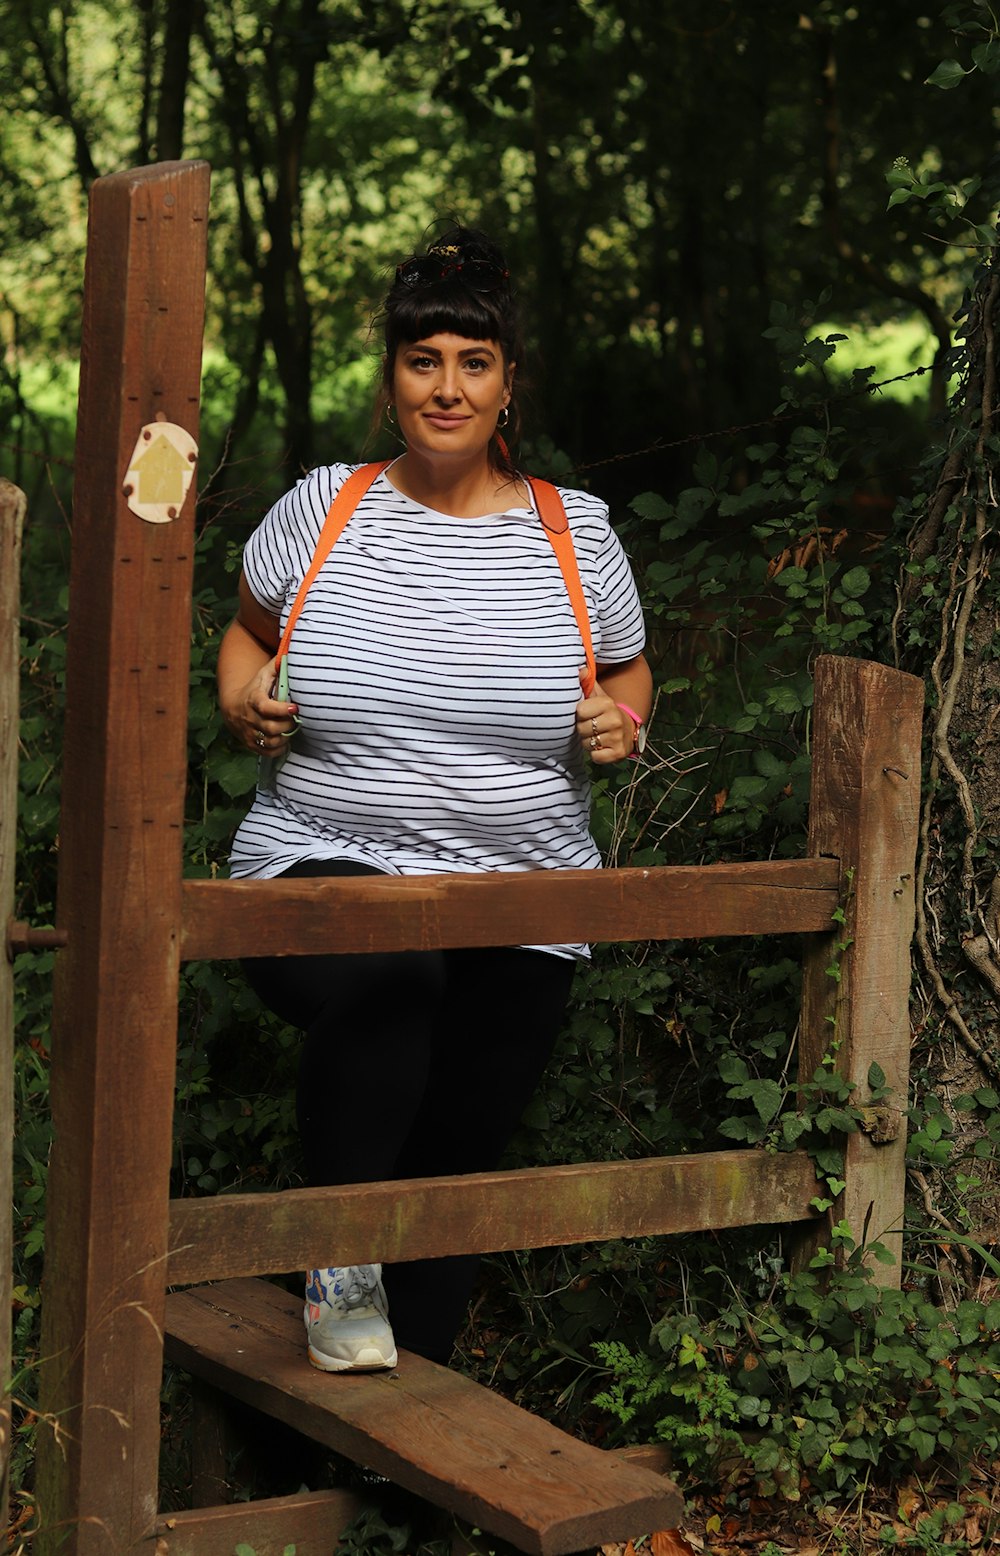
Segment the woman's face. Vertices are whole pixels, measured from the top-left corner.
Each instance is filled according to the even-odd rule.
[[[397,350],[390,393],[400,431],[409,447],[429,458],[467,458],[486,451],[501,411],[509,402],[514,364],[505,364],[499,343],[439,332],[414,343],[402,343]]]

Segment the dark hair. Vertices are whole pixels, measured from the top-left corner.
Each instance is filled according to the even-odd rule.
[[[453,222],[429,244],[424,256],[412,256],[397,267],[393,283],[372,325],[383,333],[384,351],[381,383],[374,411],[373,426],[377,426],[390,402],[398,347],[444,332],[475,340],[495,341],[501,349],[505,371],[522,359],[519,319],[505,259],[501,250],[482,232]],[[513,461],[495,436],[489,443],[488,456],[493,470],[511,480],[517,472]],[[520,416],[512,383],[504,442],[515,443],[520,427]],[[435,275],[435,261],[440,264],[442,274]],[[489,283],[488,289],[479,289],[483,279]]]

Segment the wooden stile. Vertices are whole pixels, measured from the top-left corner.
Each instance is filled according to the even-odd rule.
[[[800,1080],[831,1050],[863,1100],[871,1061],[882,1064],[901,1120],[907,1081],[907,994],[919,764],[920,683],[880,666],[827,658],[817,664],[812,809],[808,859],[683,869],[287,882],[181,882],[193,499],[167,510],[146,490],[127,508],[123,473],[139,469],[137,438],[161,410],[179,429],[174,454],[197,436],[208,170],[204,164],[165,164],[98,181],[92,193],[78,440],[61,844],[52,1093],[56,1137],[49,1183],[38,1492],[41,1556],[152,1550],[159,1556],[212,1556],[243,1540],[263,1554],[301,1541],[303,1556],[329,1549],[353,1504],[340,1493],[311,1493],[244,1507],[209,1506],[157,1517],[158,1400],[167,1312],[170,1354],[205,1382],[196,1403],[197,1501],[226,1493],[225,1440],[213,1418],[220,1386],[540,1556],[553,1556],[664,1524],[680,1507],[669,1481],[572,1441],[449,1370],[405,1356],[395,1377],[331,1377],[313,1372],[304,1359],[299,1300],[250,1276],[313,1264],[324,1252],[357,1263],[737,1225],[793,1224],[805,1257],[815,1245],[812,1166],[805,1155],[750,1151],[167,1203],[180,959],[250,955],[264,939],[276,954],[581,940],[800,932],[807,940]],[[899,1224],[903,1141],[883,1106],[869,1134],[849,1141],[841,1213],[881,1234]],[[165,1283],[224,1282],[165,1298]],[[846,925],[829,930],[839,900]]]
[[[14,914],[16,822],[18,808],[19,670],[19,587],[22,532],[26,503],[25,495],[11,483],[0,478],[0,919],[5,923]],[[0,953],[0,1198],[0,1428],[0,1518],[6,1527],[11,1439],[11,1319],[13,1252],[12,1208],[13,1172],[11,1145],[13,1137],[13,1030],[14,1024],[13,969],[6,953]]]
[[[49,1179],[37,1489],[40,1551],[126,1552],[156,1516],[162,1332],[176,1020],[193,540],[193,492],[173,522],[152,525],[129,512],[122,482],[142,429],[161,412],[197,438],[209,179],[208,164],[167,164],[99,179],[91,193],[75,471],[58,921],[68,932],[68,947],[57,959],[52,1046],[52,1102],[55,1136]]]

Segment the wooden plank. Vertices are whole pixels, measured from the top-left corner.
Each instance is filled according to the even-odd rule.
[[[229,1464],[230,1454],[236,1452],[238,1445],[226,1399],[219,1391],[197,1379],[191,1385],[191,1501],[194,1508],[213,1507],[230,1501]]]
[[[187,959],[240,957],[267,943],[270,954],[321,954],[334,946],[342,952],[508,944],[679,938],[828,930],[837,901],[838,873],[835,860],[808,859],[652,869],[578,870],[402,877],[252,881],[185,881],[183,889],[183,956]]]
[[[0,921],[4,926],[13,915],[14,907],[18,796],[20,559],[26,498],[12,483],[0,478]],[[11,1437],[11,1408],[9,1386],[12,1353],[11,1316],[13,1256],[12,1200],[13,1196],[13,1043],[14,1021],[13,968],[5,951],[0,951],[0,1525],[7,1526]]]
[[[147,1547],[157,1556],[228,1556],[241,1542],[252,1547],[256,1556],[281,1556],[293,1544],[297,1556],[329,1556],[342,1532],[365,1506],[362,1497],[345,1490],[325,1490],[160,1516]]]
[[[392,1373],[324,1375],[309,1366],[304,1353],[300,1299],[264,1282],[243,1280],[169,1296],[167,1352],[174,1362],[432,1502],[538,1556],[558,1556],[678,1523],[682,1502],[674,1486],[663,1477],[586,1445],[453,1371],[403,1351]]]
[[[914,865],[918,831],[923,685],[918,678],[874,663],[824,656],[816,662],[809,852],[840,858],[846,923],[806,949],[799,1076],[807,1081],[828,1052],[836,1053],[837,1069],[857,1084],[852,1101],[863,1106],[870,1099],[867,1078],[872,1062],[879,1063],[893,1092],[886,1122],[896,1136],[882,1144],[864,1134],[847,1136],[844,1177],[848,1185],[831,1215],[846,1218],[859,1240],[867,1225],[867,1239],[883,1241],[897,1256],[894,1267],[872,1262],[878,1280],[899,1285],[903,1219],[909,1048],[910,945],[914,920]],[[818,1227],[799,1251],[802,1259],[828,1237]],[[839,982],[827,972],[833,962],[841,968]]]
[[[638,1237],[746,1225],[784,1223],[810,1217],[809,1201],[818,1192],[812,1165],[803,1153],[773,1154],[753,1149],[690,1156],[526,1169],[485,1174],[171,1201],[169,1284],[302,1269],[326,1263],[388,1262],[461,1253],[551,1246],[628,1236]]]
[[[156,1513],[163,1284],[175,1053],[194,501],[193,490],[173,520],[152,525],[129,511],[122,484],[142,429],[162,413],[197,437],[209,170],[206,163],[162,164],[98,179],[91,191],[75,474],[58,914],[70,942],[57,958],[52,1043],[52,1102],[55,1136],[49,1180],[40,1418],[59,1421],[59,1440],[41,1424],[38,1433],[39,1550],[49,1553],[125,1551],[150,1528]]]

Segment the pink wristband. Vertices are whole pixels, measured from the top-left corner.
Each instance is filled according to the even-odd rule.
[[[645,746],[645,728],[644,721],[636,711],[628,705],[622,702],[616,702],[616,706],[630,717],[635,727],[634,732],[634,748],[628,759],[637,760]]]

